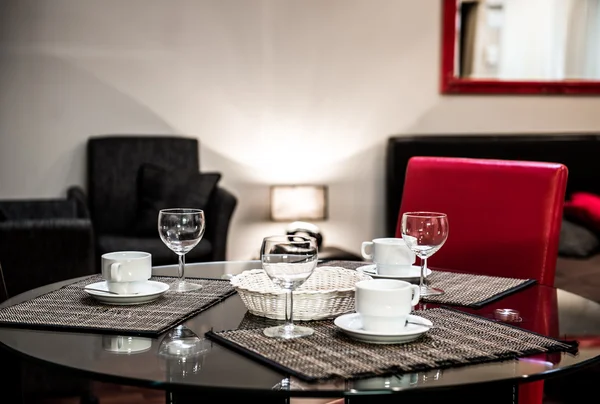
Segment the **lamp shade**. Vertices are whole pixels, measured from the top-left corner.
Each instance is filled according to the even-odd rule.
[[[322,185],[275,185],[271,186],[270,205],[271,220],[276,221],[320,220],[327,219],[327,187]]]

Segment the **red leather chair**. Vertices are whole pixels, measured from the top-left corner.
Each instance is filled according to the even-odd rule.
[[[567,177],[567,169],[563,164],[518,161],[460,158],[414,157],[409,160],[396,233],[396,237],[401,237],[400,220],[403,213],[410,211],[438,211],[448,214],[449,236],[444,246],[428,260],[428,266],[451,269],[463,272],[499,276],[537,279],[540,284],[553,286]]]
[[[401,237],[401,217],[404,212],[415,211],[436,211],[448,214],[449,236],[444,246],[428,260],[428,266],[478,274],[531,279],[535,279],[542,285],[554,286],[558,246],[568,171],[565,165],[556,163],[460,158],[414,157],[409,159],[396,233],[396,237]],[[543,381],[522,385],[519,390],[519,403],[541,404],[543,400]],[[534,331],[549,335],[554,331],[551,324],[537,323]]]

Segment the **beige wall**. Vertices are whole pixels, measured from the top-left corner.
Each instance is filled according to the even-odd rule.
[[[267,221],[268,184],[282,182],[318,182],[330,185],[330,220],[322,224],[326,243],[358,251],[361,241],[383,234],[384,148],[387,137],[397,134],[503,132],[599,131],[600,127],[600,98],[475,96],[441,96],[438,91],[438,64],[440,41],[440,0],[188,0],[2,0],[0,7],[0,198],[61,197],[69,184],[84,184],[84,144],[89,135],[120,133],[183,134],[197,136],[202,143],[201,168],[223,172],[223,185],[232,190],[241,200],[230,231],[229,259],[246,259],[255,253],[264,235],[282,231],[284,225]]]

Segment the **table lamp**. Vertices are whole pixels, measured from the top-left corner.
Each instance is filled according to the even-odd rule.
[[[278,222],[286,221],[290,222],[286,230],[287,234],[299,234],[303,233],[316,238],[319,246],[322,244],[322,237],[319,227],[308,221],[318,221],[327,219],[328,208],[327,203],[327,186],[323,185],[275,185],[271,186],[270,201],[270,210],[271,220]]]

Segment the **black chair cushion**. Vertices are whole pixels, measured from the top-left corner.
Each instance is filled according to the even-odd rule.
[[[102,235],[98,237],[99,251],[128,251],[132,250],[139,251],[144,251],[152,254],[152,266],[177,264],[178,260],[177,255],[166,246],[158,236],[145,238],[107,235]],[[208,261],[212,250],[212,245],[210,241],[206,239],[202,239],[196,247],[186,254],[186,262],[203,262]]]
[[[582,258],[587,258],[597,252],[600,246],[600,240],[594,232],[587,228],[581,225],[565,219],[563,218],[560,236],[559,247],[559,255],[567,257]]]
[[[197,139],[168,136],[128,136],[116,135],[112,136],[91,137],[88,142],[88,185],[87,189],[90,203],[90,212],[96,232],[100,234],[130,234],[132,222],[136,216],[137,202],[137,189],[136,184],[140,166],[146,163],[151,163],[170,169],[191,169],[199,170],[199,144]]]
[[[205,209],[221,177],[221,173],[201,173],[197,170],[181,169],[170,170],[151,164],[145,164],[140,167],[138,181],[138,206],[136,218],[133,227],[135,236],[158,237],[158,227],[157,222],[159,211],[166,208],[190,208]]]

